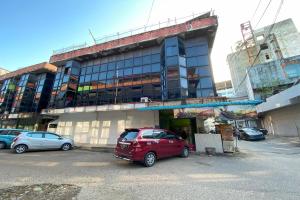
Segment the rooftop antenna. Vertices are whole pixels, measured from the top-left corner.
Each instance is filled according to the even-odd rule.
[[[94,44],[96,44],[96,40],[92,33],[90,29],[89,28],[89,32],[94,42]]]

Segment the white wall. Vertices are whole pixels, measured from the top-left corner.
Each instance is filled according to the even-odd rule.
[[[300,104],[296,104],[296,105],[289,106],[284,108],[282,108],[265,113],[264,117],[262,121],[262,125],[268,130],[270,134],[272,134],[280,136],[300,136]]]
[[[105,112],[100,112],[78,113],[71,113],[59,115],[58,124],[56,131],[59,134],[71,137],[75,140],[75,143],[81,143],[98,145],[115,144],[118,137],[121,132],[126,128],[154,127],[155,125],[159,125],[159,116],[158,111],[109,111]]]

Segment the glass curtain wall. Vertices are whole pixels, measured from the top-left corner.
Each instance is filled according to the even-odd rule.
[[[11,79],[4,80],[4,81],[1,88],[0,93],[0,113],[10,112],[11,108],[14,98],[16,90],[16,82],[15,78],[11,78]]]
[[[160,62],[160,54],[154,49],[148,49],[148,51],[134,52],[130,54],[125,54],[120,56],[110,57],[99,60],[95,60],[91,62],[83,63],[81,68],[79,82],[79,86],[77,90],[77,106],[98,105],[117,103],[139,102],[141,97],[148,97],[153,100],[161,100],[160,89],[160,73],[161,69]]]
[[[215,96],[214,89],[212,74],[210,65],[209,60],[209,55],[208,44],[207,39],[203,37],[191,39],[185,41],[186,62],[188,78],[188,84],[189,96],[190,98],[205,97]]]
[[[27,112],[32,112],[32,108],[33,100],[35,89],[36,76],[32,74],[25,74],[23,75],[22,75],[17,85],[15,97],[14,102],[13,102],[11,111],[12,113]]]

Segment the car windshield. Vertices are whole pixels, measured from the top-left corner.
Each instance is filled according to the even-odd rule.
[[[127,140],[132,140],[136,138],[137,136],[139,131],[137,130],[127,130],[123,132],[120,136],[120,138]]]
[[[243,131],[244,131],[249,135],[257,135],[262,134],[260,132],[253,129],[247,128],[243,129]]]

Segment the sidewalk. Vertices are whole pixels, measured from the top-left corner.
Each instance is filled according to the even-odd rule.
[[[83,150],[94,151],[98,152],[102,152],[113,153],[114,151],[115,145],[107,145],[91,144],[77,143],[75,146],[75,148]]]
[[[266,139],[269,141],[275,142],[283,144],[289,144],[296,147],[300,147],[300,138],[298,137],[286,137],[280,136],[268,135]]]

